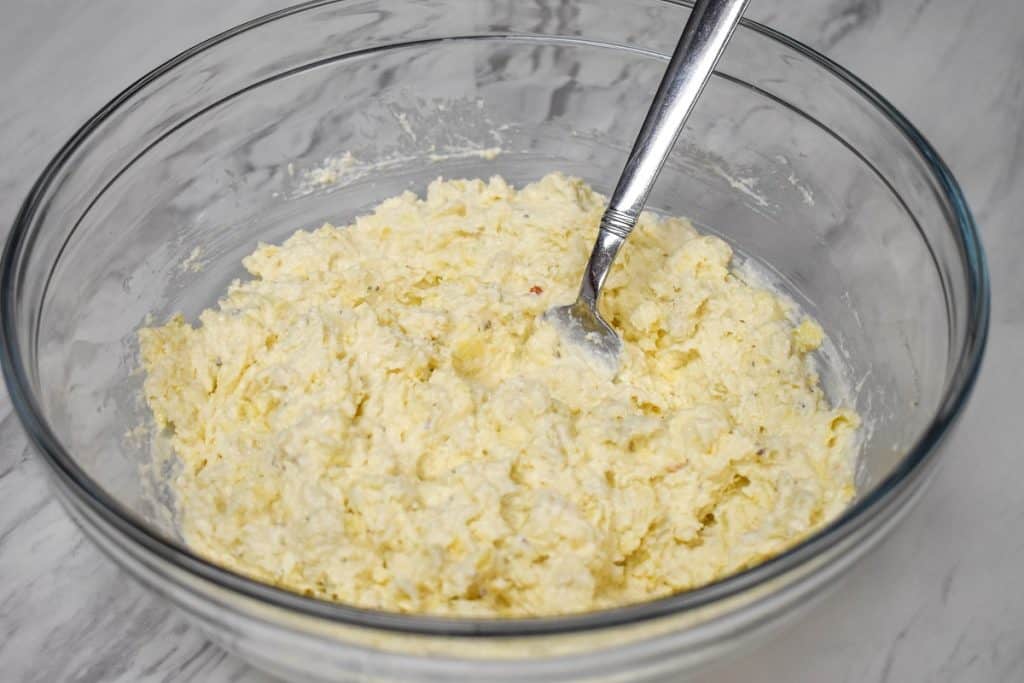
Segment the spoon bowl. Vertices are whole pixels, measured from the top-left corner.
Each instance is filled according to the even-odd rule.
[[[549,309],[544,317],[559,327],[564,338],[576,344],[585,346],[593,355],[615,368],[624,343],[616,332],[601,316],[595,308],[578,299],[574,303]]]

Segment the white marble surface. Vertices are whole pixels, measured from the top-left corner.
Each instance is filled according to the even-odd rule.
[[[701,681],[954,681],[1024,681],[1024,507],[1024,461],[1019,452],[1024,435],[1018,390],[1024,383],[1020,351],[1024,346],[1024,285],[1018,270],[1024,259],[1024,239],[1019,227],[1024,201],[1024,4],[1018,0],[817,0],[754,0],[750,14],[824,51],[872,83],[925,132],[961,180],[983,232],[994,275],[994,317],[988,357],[973,399],[949,446],[951,453],[920,505],[884,545],[845,577],[832,595],[796,626],[697,678]],[[16,682],[269,681],[212,644],[120,572],[83,538],[49,494],[41,465],[30,453],[4,393],[0,403],[0,680]],[[282,4],[271,0],[179,0],[173,4],[124,0],[0,0],[0,225],[8,226],[33,177],[76,126],[133,78],[196,40]]]

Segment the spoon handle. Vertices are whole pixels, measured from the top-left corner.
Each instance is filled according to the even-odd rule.
[[[686,121],[750,0],[698,0],[695,4],[622,172],[609,204],[602,217],[598,236],[585,271],[578,301],[594,311],[603,284],[620,248],[635,226],[652,188]]]
[[[697,0],[692,11],[637,137],[609,203],[609,211],[626,217],[630,224],[623,237],[628,234],[644,206],[652,188],[685,123],[750,0]],[[614,219],[608,226],[613,229],[622,223]]]

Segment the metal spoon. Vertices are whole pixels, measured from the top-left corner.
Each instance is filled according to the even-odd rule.
[[[603,284],[619,250],[635,226],[652,188],[686,121],[750,0],[697,0],[688,20],[600,223],[599,232],[585,271],[578,297],[573,304],[550,309],[544,316],[563,328],[566,337],[589,348],[597,355],[616,365],[623,343],[615,331],[601,316],[598,310],[598,300]]]

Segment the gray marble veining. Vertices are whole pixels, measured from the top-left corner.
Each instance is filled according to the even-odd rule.
[[[1024,371],[1019,361],[1024,342],[1024,285],[1017,265],[1024,260],[1024,244],[1018,226],[1024,207],[1024,5],[1016,0],[971,3],[958,0],[757,0],[749,14],[820,49],[867,80],[917,124],[939,150],[961,182],[983,231],[992,270],[994,297],[992,336],[986,364],[972,401],[949,445],[951,452],[923,500],[891,538],[850,573],[799,624],[696,678],[701,681],[1024,681],[1024,595],[1018,583],[1024,564],[1024,503],[1020,493],[1024,462],[1018,455],[1024,427],[1017,414]],[[49,493],[42,465],[28,454],[25,438],[4,393],[0,400],[0,680],[20,682],[270,681],[210,643],[101,556],[71,523]],[[0,224],[7,228],[32,180],[56,149],[87,116],[146,69],[210,34],[281,5],[270,0],[180,0],[175,3],[134,3],[127,1],[1,0],[0,41]]]

